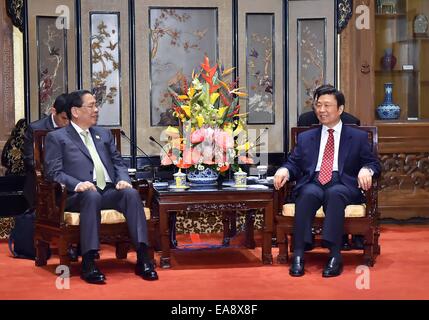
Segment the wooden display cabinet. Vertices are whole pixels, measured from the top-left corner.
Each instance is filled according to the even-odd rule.
[[[406,120],[429,119],[429,60],[427,56],[429,52],[429,32],[416,34],[414,28],[414,19],[419,13],[429,18],[429,1],[421,0],[399,0],[388,2],[393,3],[394,8],[376,6],[375,23],[375,107],[382,103],[384,99],[384,83],[393,82],[393,102],[401,107],[400,120]],[[392,52],[393,57],[383,59],[386,55],[386,50]],[[389,13],[385,13],[387,8]],[[396,63],[391,61],[396,59]]]

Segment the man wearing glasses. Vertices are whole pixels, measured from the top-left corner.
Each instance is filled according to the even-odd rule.
[[[68,192],[66,210],[80,212],[80,223],[82,262],[81,278],[90,283],[104,283],[106,277],[98,268],[95,263],[94,258],[99,249],[99,237],[100,215],[101,209],[114,209],[123,213],[127,221],[129,232],[137,252],[137,263],[135,272],[146,280],[157,280],[158,276],[150,260],[148,249],[148,238],[146,221],[144,211],[139,193],[131,185],[127,169],[115,145],[114,140],[109,130],[96,126],[99,112],[94,96],[88,90],[81,90],[69,94],[69,107],[66,112],[71,124],[66,127],[52,132],[46,136],[45,167],[48,179],[64,184]]]

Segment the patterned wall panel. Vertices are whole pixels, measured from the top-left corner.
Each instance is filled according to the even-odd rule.
[[[165,8],[149,8],[150,30],[150,64],[151,126],[160,126],[177,125],[176,120],[172,115],[171,110],[172,101],[168,91],[169,86],[173,88],[190,81],[193,69],[197,72],[200,68],[199,64],[206,54],[211,61],[217,61],[219,57],[218,50],[218,13],[217,9],[163,7]]]
[[[248,98],[247,103],[248,118],[247,120],[248,124],[275,124],[275,104],[274,95],[275,81],[275,66],[273,52],[275,51],[274,42],[275,37],[274,30],[275,25],[274,14],[258,14],[246,13],[246,36],[247,40],[246,47],[246,58],[247,62],[246,67],[246,74]]]
[[[298,99],[297,103],[299,115],[307,111],[311,111],[313,102],[313,94],[316,88],[326,82],[326,19],[298,19],[298,36],[297,40],[298,54]]]
[[[98,124],[105,126],[121,126],[121,87],[120,83],[121,75],[120,48],[121,50],[120,35],[120,12],[107,13],[101,12],[91,12],[90,17],[90,37],[91,41],[90,48],[91,53],[90,57],[91,65],[91,89],[95,96],[99,110],[99,117]]]
[[[37,59],[38,81],[38,86],[39,118],[50,115],[50,110],[57,96],[68,91],[67,48],[67,29],[61,29],[57,28],[57,19],[61,19],[61,26],[65,23],[63,18],[43,16],[36,16],[36,22],[37,30],[36,34],[37,40]]]

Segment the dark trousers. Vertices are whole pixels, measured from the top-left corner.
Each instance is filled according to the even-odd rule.
[[[312,225],[317,210],[322,206],[325,214],[322,236],[323,240],[327,241],[335,245],[341,246],[344,225],[345,207],[350,204],[356,203],[360,203],[362,196],[360,191],[356,186],[356,190],[351,190],[341,183],[339,177],[338,172],[333,172],[332,180],[327,185],[321,185],[317,179],[318,173],[310,183],[306,184],[299,189],[295,203],[294,236],[294,248],[303,250],[306,243],[312,244]]]
[[[101,219],[100,211],[103,209],[114,209],[123,213],[126,219],[130,236],[137,249],[140,243],[144,243],[148,245],[148,236],[146,220],[142,203],[140,196],[137,190],[131,188],[120,190],[116,190],[113,184],[108,184],[104,190],[79,192],[72,195],[67,199],[66,210],[80,212],[80,242],[82,255],[91,250],[99,250],[100,241],[99,240],[99,234]]]

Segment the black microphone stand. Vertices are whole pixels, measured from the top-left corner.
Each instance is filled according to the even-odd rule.
[[[152,178],[155,183],[156,180],[156,172],[154,163],[152,161],[147,153],[143,151],[140,147],[129,138],[123,130],[120,130],[121,135],[131,144],[131,146],[141,152],[148,160],[151,166],[151,168]]]

